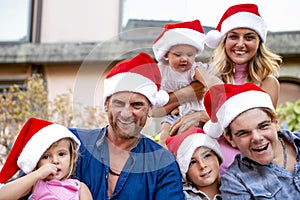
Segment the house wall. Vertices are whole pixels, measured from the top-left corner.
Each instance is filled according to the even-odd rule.
[[[120,11],[120,0],[33,0],[42,4],[41,27],[40,43],[4,45],[0,46],[0,79],[12,78],[27,78],[31,76],[32,72],[32,66],[37,65],[41,68],[45,75],[48,85],[49,100],[53,100],[58,95],[66,93],[71,90],[73,94],[74,101],[91,106],[103,104],[102,98],[103,80],[108,70],[112,67],[111,62],[126,58],[128,52],[135,51],[139,51],[144,48],[152,52],[151,47],[152,41],[130,41],[118,40],[114,43],[113,39],[118,39]],[[300,37],[299,33],[283,35],[267,35],[272,39],[269,44],[282,55],[284,55],[284,62],[281,67],[279,80],[292,81],[293,83],[282,82],[279,100],[279,103],[300,99],[300,61],[299,57],[300,53],[298,41]],[[109,46],[102,45],[94,54],[90,59],[98,58],[96,63],[85,62],[84,56],[89,53],[91,46],[95,46],[104,41],[110,41]],[[160,119],[149,119],[146,129],[148,134],[158,133],[160,126]],[[38,29],[35,24],[34,29]]]
[[[87,42],[104,41],[118,34],[119,22],[119,0],[63,0],[65,1],[57,0],[44,0],[42,8],[41,33],[41,42],[44,43],[69,42]]]
[[[59,95],[66,94],[69,90],[73,92],[74,83],[76,78],[76,74],[79,68],[78,64],[55,64],[49,65],[51,64],[47,64],[44,66],[45,70],[45,76],[47,81],[48,91],[48,96],[49,100],[52,100]]]

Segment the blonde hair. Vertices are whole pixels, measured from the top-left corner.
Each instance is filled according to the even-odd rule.
[[[267,76],[271,75],[278,76],[279,72],[280,65],[282,62],[281,56],[271,52],[265,45],[261,40],[259,46],[255,55],[249,62],[248,73],[245,82],[251,82],[257,84],[261,83]],[[223,83],[234,83],[234,64],[227,55],[225,49],[226,35],[221,41],[219,45],[215,50],[212,57],[212,61],[214,65],[215,74],[222,79]]]
[[[79,154],[77,150],[78,144],[75,142],[76,141],[70,138],[65,138],[63,139],[68,139],[70,142],[69,151],[70,149],[70,167],[68,175],[67,174],[66,178],[70,178],[75,172],[76,168],[76,164]]]

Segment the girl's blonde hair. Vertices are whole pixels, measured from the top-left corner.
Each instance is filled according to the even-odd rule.
[[[68,139],[70,142],[69,151],[70,149],[70,166],[69,173],[66,178],[68,178],[72,177],[72,176],[75,172],[76,168],[76,164],[79,154],[77,150],[78,149],[78,145],[73,139],[69,138],[65,138],[63,139]]]
[[[271,52],[265,45],[261,40],[259,46],[255,55],[249,62],[249,69],[245,82],[251,82],[257,84],[261,83],[267,76],[271,75],[278,76],[279,72],[280,65],[282,62],[281,56]],[[219,46],[215,50],[212,57],[212,61],[214,66],[215,74],[222,79],[223,83],[234,83],[234,64],[227,55],[225,51],[225,43],[227,36],[225,36],[221,41]]]

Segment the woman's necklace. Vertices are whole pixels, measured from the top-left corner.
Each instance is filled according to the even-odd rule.
[[[280,142],[281,142],[281,143],[283,150],[284,162],[283,166],[285,170],[286,169],[287,161],[287,155],[286,146],[282,138],[280,137],[278,137]]]

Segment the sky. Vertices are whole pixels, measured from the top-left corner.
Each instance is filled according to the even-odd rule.
[[[269,31],[291,31],[300,30],[300,0],[284,0],[280,1],[274,0],[201,0],[126,0],[124,12],[125,17],[138,18],[142,16],[147,19],[160,19],[185,21],[199,19],[202,25],[216,27],[226,9],[232,5],[243,3],[254,3],[258,5],[260,14],[267,24]]]

